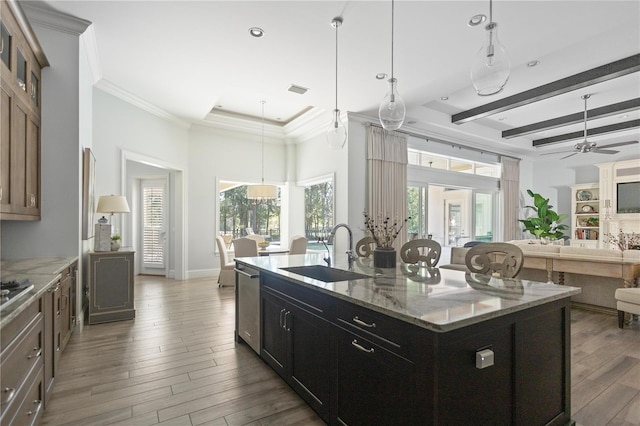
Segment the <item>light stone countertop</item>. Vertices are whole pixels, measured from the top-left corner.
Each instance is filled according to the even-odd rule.
[[[32,303],[36,302],[49,287],[61,279],[61,272],[78,260],[78,257],[50,257],[46,258],[10,259],[0,260],[0,274],[2,281],[11,280],[15,280],[20,281],[26,278],[34,285],[33,289],[21,296],[8,306],[0,310],[0,329],[21,313],[27,307]]]
[[[282,270],[281,268],[308,265],[324,265],[322,254],[236,258],[237,262],[273,273],[303,286],[376,311],[381,313],[436,332],[446,332],[581,293],[579,288],[519,279],[503,279],[445,269],[430,269],[400,263],[393,269],[374,268],[371,259],[358,259],[354,264],[353,271],[367,275],[371,278],[327,283]],[[342,255],[335,267],[344,270],[348,269],[346,255]]]

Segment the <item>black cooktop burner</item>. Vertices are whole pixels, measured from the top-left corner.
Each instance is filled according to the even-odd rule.
[[[20,296],[26,293],[34,287],[27,278],[19,281],[13,280],[0,282],[0,308],[4,308],[15,300]]]
[[[15,280],[8,281],[4,281],[0,282],[0,289],[12,289],[17,288],[21,286],[21,285],[29,281],[25,279],[21,282],[19,282]]]

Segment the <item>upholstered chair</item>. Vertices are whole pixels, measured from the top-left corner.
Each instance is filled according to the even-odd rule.
[[[293,255],[296,254],[306,254],[308,242],[307,238],[297,235],[299,236],[294,236],[290,239],[289,248],[289,254]]]
[[[235,271],[234,273],[235,264],[230,258],[227,250],[227,246],[223,237],[221,236],[216,236],[216,242],[220,258],[220,271],[218,279],[219,288],[228,285],[235,285]]]
[[[236,258],[243,257],[258,257],[258,242],[254,239],[243,237],[233,241],[234,249],[234,254]]]

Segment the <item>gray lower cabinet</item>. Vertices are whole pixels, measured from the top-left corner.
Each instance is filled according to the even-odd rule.
[[[89,254],[89,269],[88,273],[89,287],[88,324],[94,324],[106,322],[133,319],[135,315],[134,298],[134,251],[94,252]]]

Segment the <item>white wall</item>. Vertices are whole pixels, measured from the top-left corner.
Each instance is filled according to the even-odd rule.
[[[219,265],[219,258],[215,250],[215,237],[218,233],[216,217],[219,199],[216,185],[217,181],[222,180],[251,183],[259,182],[261,178],[261,139],[260,135],[227,131],[204,126],[194,125],[190,131],[189,142],[189,184],[187,188],[187,197],[189,201],[188,220],[190,230],[187,241],[189,254],[187,267],[190,277],[209,276],[217,272]],[[283,185],[287,177],[286,148],[279,142],[274,143],[265,135],[264,154],[264,177],[267,184]]]

